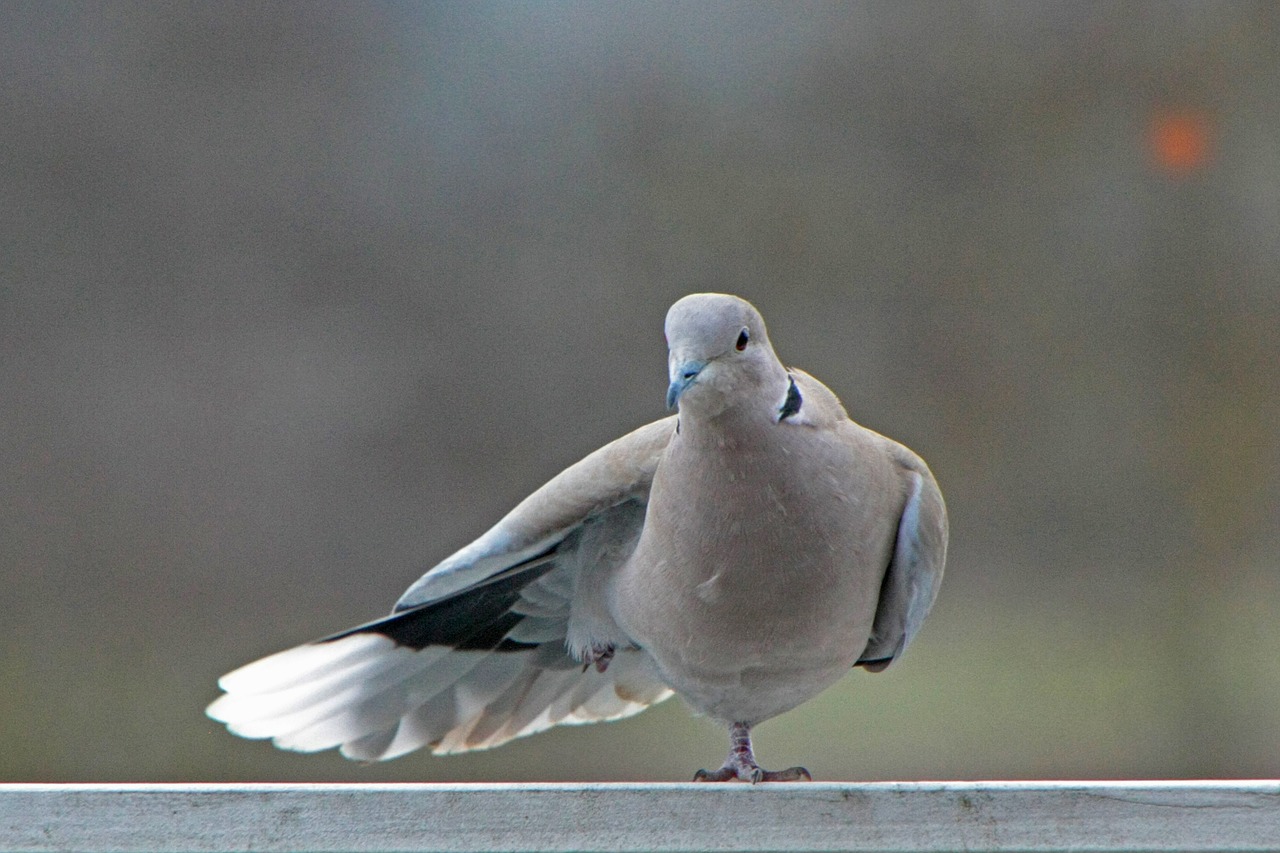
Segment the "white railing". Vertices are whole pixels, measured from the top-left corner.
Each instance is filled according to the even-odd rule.
[[[727,784],[311,784],[0,784],[0,849],[7,851],[566,851],[608,850],[1051,851],[1183,851],[1280,850],[1280,781],[1222,782],[978,782]]]

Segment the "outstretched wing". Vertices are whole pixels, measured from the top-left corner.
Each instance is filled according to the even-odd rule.
[[[348,757],[363,760],[391,759],[426,745],[438,754],[485,748],[562,723],[582,723],[627,716],[671,695],[642,651],[621,647],[603,673],[581,666],[564,645],[571,617],[592,584],[578,585],[582,575],[610,569],[631,554],[642,527],[652,474],[674,428],[673,417],[642,428],[602,448],[548,482],[481,537],[428,572],[405,593],[390,616],[268,657],[225,675],[219,683],[225,694],[209,705],[208,714],[242,737],[271,739],[280,748],[311,752],[337,747]]]

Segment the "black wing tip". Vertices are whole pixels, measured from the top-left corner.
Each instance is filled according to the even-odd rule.
[[[463,630],[447,630],[453,626],[443,626],[429,612],[431,605],[423,605],[418,608],[399,612],[321,639],[316,643],[329,643],[359,634],[379,634],[391,640],[396,646],[418,651],[431,647],[446,647],[459,651],[479,651],[512,652],[537,648],[539,644],[510,639],[507,635],[525,617],[521,614],[508,612],[486,623],[473,625]]]
[[[880,672],[887,668],[896,658],[891,656],[885,658],[881,658],[870,660],[859,660],[853,665],[856,667],[862,667],[869,672],[876,673]]]
[[[518,601],[523,588],[550,570],[553,564],[547,559],[555,550],[554,546],[545,552],[482,582],[441,599],[397,610],[387,616],[323,638],[316,643],[328,643],[359,634],[379,634],[390,639],[398,646],[418,651],[430,647],[446,647],[461,651],[487,651],[510,652],[537,648],[539,644],[510,639],[507,634],[526,617],[510,608]]]

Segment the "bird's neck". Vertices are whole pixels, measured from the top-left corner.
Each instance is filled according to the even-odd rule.
[[[758,393],[747,395],[733,392],[704,396],[692,405],[680,407],[678,439],[702,450],[719,450],[734,452],[762,448],[769,445],[776,437],[780,407],[785,400],[789,382],[786,372],[780,368],[779,375],[761,383]]]

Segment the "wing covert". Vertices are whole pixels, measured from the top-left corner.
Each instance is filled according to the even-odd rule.
[[[924,463],[915,458],[908,472],[908,492],[899,521],[893,552],[883,579],[871,638],[856,664],[874,672],[882,671],[905,650],[919,629],[934,602],[944,571],[948,533],[945,504],[935,481]]]

